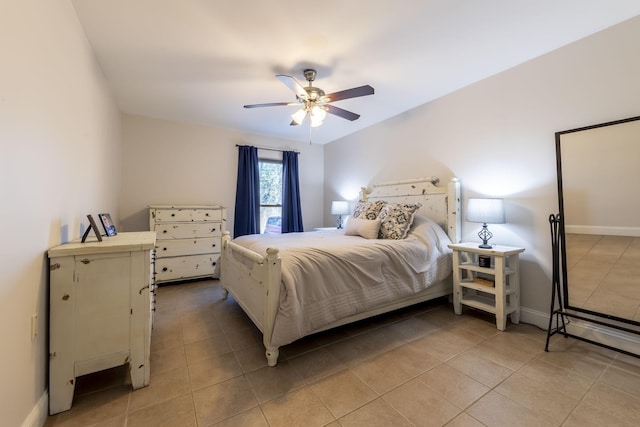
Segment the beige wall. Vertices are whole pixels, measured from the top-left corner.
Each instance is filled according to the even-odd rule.
[[[300,151],[299,160],[301,199],[304,226],[308,231],[323,224],[323,165],[324,161],[323,146],[297,142],[278,140],[228,129],[216,128],[192,124],[125,115],[123,121],[123,184],[119,216],[122,229],[128,231],[149,230],[147,205],[154,204],[219,204],[227,207],[227,229],[233,233],[233,225],[238,155],[236,144]],[[267,156],[273,152],[266,151]]]
[[[522,260],[522,305],[526,308],[525,319],[547,313],[550,301],[551,255],[548,217],[558,209],[557,198],[554,132],[640,114],[638,95],[640,91],[640,57],[635,54],[640,36],[640,18],[636,18],[497,75],[326,146],[325,153],[325,204],[340,191],[351,192],[358,183],[423,176],[437,175],[445,181],[454,175],[462,180],[464,201],[469,197],[498,196],[505,198],[507,224],[490,226],[494,236],[492,242],[526,247]],[[463,241],[477,241],[478,224],[463,223]]]
[[[0,365],[0,426],[40,425],[47,410],[47,377],[48,274],[46,249],[78,236],[87,223],[86,215],[103,211],[117,212],[121,175],[121,156],[120,115],[71,5],[68,1],[4,0],[0,9],[0,51],[2,55],[0,70],[0,141],[2,145],[0,160],[1,187],[0,234],[2,241],[2,274],[0,278],[0,335],[2,342]],[[39,334],[35,339],[31,339],[31,315],[37,313]]]

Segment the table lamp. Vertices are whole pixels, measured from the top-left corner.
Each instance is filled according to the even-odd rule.
[[[479,246],[479,248],[492,248],[492,246],[488,244],[488,240],[493,237],[492,233],[488,230],[487,224],[500,224],[505,223],[505,216],[503,199],[491,198],[484,199],[480,198],[470,198],[467,203],[467,209],[466,220],[469,222],[484,223],[478,235],[482,242]]]
[[[331,215],[338,215],[337,222],[337,229],[342,229],[343,227],[342,215],[347,215],[350,213],[349,206],[347,201],[333,201],[331,208]]]

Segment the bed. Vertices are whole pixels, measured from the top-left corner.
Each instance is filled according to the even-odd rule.
[[[229,292],[262,333],[268,366],[276,366],[280,347],[308,335],[443,296],[452,294],[452,261],[448,243],[460,241],[460,183],[455,179],[441,187],[437,178],[432,177],[374,184],[370,189],[363,186],[358,207],[376,204],[391,206],[412,206],[417,210],[406,238],[362,238],[347,220],[346,230],[326,230],[298,233],[241,236],[232,240],[228,232],[223,235],[220,278],[225,298]],[[363,212],[357,212],[362,215],[351,224],[366,223]]]

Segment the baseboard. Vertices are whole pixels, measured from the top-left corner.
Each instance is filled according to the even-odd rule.
[[[567,326],[567,332],[580,337],[600,343],[632,353],[640,355],[640,335],[625,332],[603,326],[597,325],[577,319],[571,319],[571,321]]]
[[[48,416],[48,392],[46,389],[38,401],[22,424],[22,427],[42,427],[45,423]]]
[[[571,319],[567,326],[567,332],[580,337],[637,354],[640,348],[640,335],[626,332],[604,326],[599,325],[578,319]],[[520,317],[521,322],[534,325],[544,330],[548,330],[549,320],[549,313],[541,312],[522,307]]]
[[[520,316],[520,321],[523,323],[531,324],[540,328],[546,331],[548,329],[549,321],[549,314],[546,312],[541,312],[523,307],[521,307]]]

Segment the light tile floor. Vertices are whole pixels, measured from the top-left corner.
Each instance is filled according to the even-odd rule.
[[[530,325],[510,325],[505,332],[498,332],[491,316],[469,309],[457,317],[447,300],[427,303],[303,339],[282,348],[278,367],[267,367],[259,332],[233,300],[223,300],[217,279],[162,287],[158,291],[155,324],[152,337],[150,386],[132,392],[125,366],[78,378],[72,410],[47,418],[46,427],[80,426],[84,427],[193,426],[445,426],[640,426],[640,360],[558,335],[552,337],[550,352],[543,352],[547,332]]]

